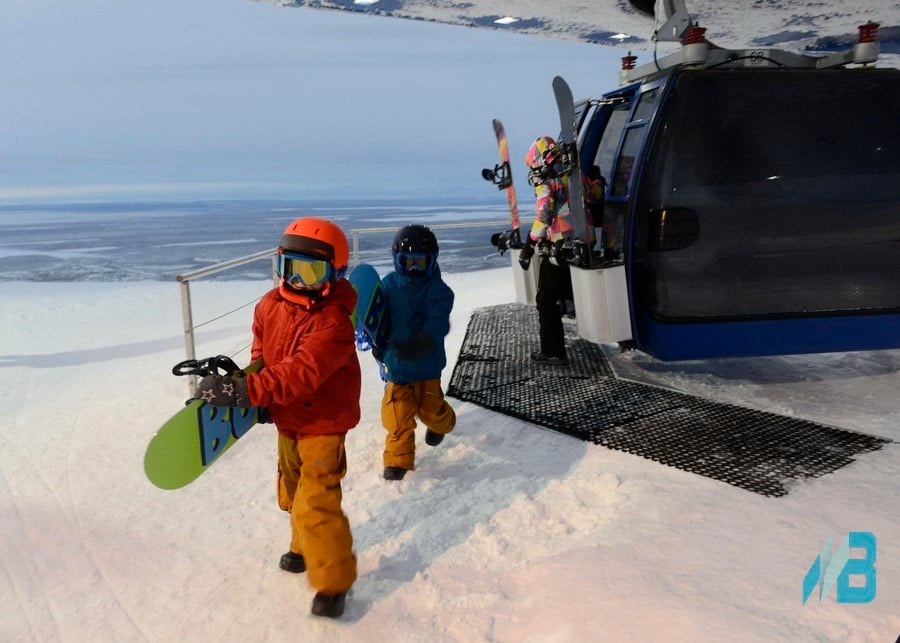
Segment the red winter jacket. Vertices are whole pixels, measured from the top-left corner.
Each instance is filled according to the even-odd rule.
[[[356,292],[346,279],[339,279],[330,295],[308,309],[284,299],[277,287],[268,292],[256,306],[252,328],[254,337],[251,353],[252,360],[262,358],[265,366],[260,372],[247,374],[247,387],[250,404],[266,408],[279,433],[290,436],[341,434],[356,426],[360,418],[360,404],[361,376],[350,315],[356,303]]]

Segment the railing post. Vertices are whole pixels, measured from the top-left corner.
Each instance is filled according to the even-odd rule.
[[[189,280],[185,279],[180,282],[180,286],[184,333],[185,348],[187,359],[196,359],[192,315],[190,292],[190,284]],[[188,382],[191,396],[194,396],[197,384],[197,375],[188,375]]]

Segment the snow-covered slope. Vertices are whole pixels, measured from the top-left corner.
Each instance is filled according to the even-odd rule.
[[[256,0],[283,5],[335,9],[504,30],[550,37],[624,46],[647,50],[656,26],[654,20],[636,11],[626,0],[465,0]],[[900,5],[894,0],[866,0],[849,4],[837,0],[786,2],[687,0],[686,5],[695,22],[707,29],[707,38],[720,46],[731,48],[758,46],[775,46],[790,50],[843,48],[856,41],[858,26],[871,20],[882,25],[885,51],[897,53],[900,41]],[[504,17],[517,19],[499,23]]]
[[[168,372],[183,356],[179,291],[175,283],[0,283],[0,418],[0,641],[328,641],[332,642],[479,641],[893,641],[900,632],[900,519],[897,507],[900,445],[892,444],[776,500],[555,433],[455,400],[459,426],[438,448],[428,448],[419,434],[418,469],[398,485],[381,479],[380,382],[371,356],[363,354],[362,422],[348,434],[349,472],[344,484],[344,503],[353,531],[360,572],[343,621],[322,621],[308,615],[313,593],[304,579],[278,570],[278,559],[289,543],[289,522],[274,501],[275,437],[271,425],[254,428],[200,479],[181,490],[163,492],[146,481],[141,464],[148,439],[185,398],[186,383]],[[610,356],[620,375],[900,440],[900,350],[868,353],[663,364],[639,354]],[[823,603],[801,603],[802,579],[829,536],[837,542],[853,531],[871,531],[877,538],[877,597],[866,605],[838,604],[833,590]],[[457,297],[447,349],[452,361],[458,353],[472,309],[513,300],[512,277],[507,269],[446,275]],[[267,283],[211,282],[193,286],[196,320],[222,312],[224,301],[253,301]],[[202,327],[199,353],[233,352],[248,342],[249,310]]]

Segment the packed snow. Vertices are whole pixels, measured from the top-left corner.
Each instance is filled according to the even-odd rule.
[[[620,47],[650,49],[654,30],[661,29],[664,23],[639,12],[628,2],[617,0],[555,0],[551,3],[538,0],[469,0],[464,3],[450,3],[439,0],[395,0],[388,2],[361,3],[342,0],[256,0],[285,6],[336,9],[492,29],[553,38],[577,40]],[[830,0],[779,2],[761,2],[757,0],[732,0],[726,3],[715,0],[687,0],[684,4],[692,20],[707,30],[706,37],[718,45],[733,48],[776,46],[794,51],[820,51],[851,46],[856,42],[858,26],[870,20],[888,29],[884,35],[885,48],[896,54],[898,7],[894,0],[866,0],[854,2],[850,11],[848,5]]]
[[[4,372],[0,446],[0,641],[894,641],[900,631],[900,516],[897,499],[900,446],[894,442],[832,474],[799,485],[785,498],[773,499],[547,430],[453,399],[459,426],[438,448],[428,448],[419,434],[417,470],[400,483],[382,480],[381,384],[371,355],[359,353],[363,369],[362,422],[348,434],[344,506],[352,525],[360,572],[341,621],[323,620],[308,614],[313,592],[304,578],[279,570],[277,561],[290,542],[289,519],[275,504],[275,431],[271,425],[256,426],[192,485],[164,492],[145,479],[142,464],[147,441],[188,396],[187,382],[169,371],[184,355],[179,288],[175,282],[63,283],[0,282],[0,367]],[[620,376],[900,441],[900,351],[663,363],[640,353],[619,354],[609,346],[612,365]],[[838,603],[833,589],[820,605],[817,593],[802,605],[801,581],[828,537],[837,546],[850,531],[870,531],[877,539],[877,597],[868,604]],[[457,295],[447,353],[456,360],[473,309],[515,300],[511,267],[484,272],[449,273],[445,277]],[[195,324],[256,299],[271,283],[209,281],[192,287]],[[250,306],[198,329],[198,354],[237,354],[249,341]]]

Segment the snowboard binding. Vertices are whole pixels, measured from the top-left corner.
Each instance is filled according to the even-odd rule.
[[[505,162],[501,164],[495,165],[493,169],[485,167],[482,171],[482,177],[495,185],[501,190],[508,188],[512,185],[512,176],[509,162]]]
[[[229,357],[224,355],[220,355],[199,360],[195,359],[184,360],[175,365],[172,370],[173,374],[177,376],[194,375],[201,377],[212,374],[220,374],[228,376],[238,375],[241,376],[244,374],[242,369]]]
[[[520,236],[520,232],[518,228],[496,233],[491,235],[491,244],[497,248],[501,257],[509,248],[519,249],[523,246]]]
[[[562,174],[567,176],[571,174],[575,168],[578,158],[577,149],[575,143],[564,143],[558,143],[560,150],[560,160],[562,167]]]
[[[556,243],[551,245],[550,250],[550,256],[554,263],[558,264],[563,261],[572,265],[583,268],[590,267],[591,251],[587,244],[579,240],[574,240],[568,240],[564,243]]]

